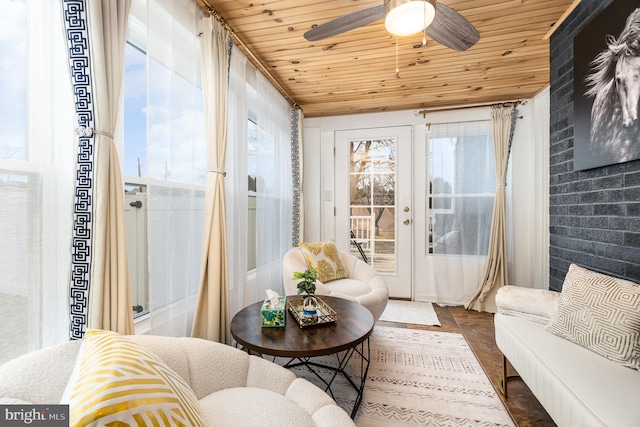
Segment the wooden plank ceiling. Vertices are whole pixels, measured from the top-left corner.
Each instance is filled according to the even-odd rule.
[[[422,34],[397,38],[386,32],[383,20],[318,42],[307,42],[303,36],[304,32],[333,18],[370,6],[379,4],[379,0],[194,0],[206,11],[215,10],[226,22],[239,39],[248,47],[295,103],[301,107],[306,117],[312,117],[386,111],[462,106],[531,98],[549,83],[549,40],[544,37],[571,4],[573,0],[439,0],[469,20],[480,33],[480,41],[467,51],[459,52],[445,47],[430,39],[426,46],[421,46]],[[397,40],[399,76],[395,77]]]

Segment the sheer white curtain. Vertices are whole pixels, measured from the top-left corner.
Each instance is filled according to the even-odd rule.
[[[248,131],[249,109],[247,93],[248,88],[247,75],[255,76],[255,71],[247,62],[246,57],[233,45],[230,61],[228,108],[228,133],[225,187],[227,207],[227,239],[228,257],[230,314],[232,316],[245,306],[254,301],[245,297],[245,284],[248,278],[248,205],[249,207],[247,162],[248,156]],[[256,199],[252,195],[252,202]]]
[[[291,160],[290,105],[265,77],[248,64],[242,53],[234,45],[231,57],[229,98],[229,133],[226,172],[228,246],[230,255],[230,311],[232,316],[243,307],[251,303],[264,299],[266,289],[272,289],[282,294],[282,256],[290,248],[292,195]],[[248,212],[255,202],[255,212],[250,221]],[[255,184],[250,193],[248,189],[248,180]],[[251,253],[240,251],[245,246]]]
[[[0,120],[0,364],[25,353],[68,340],[69,325],[67,292],[70,260],[71,216],[75,162],[73,99],[69,82],[68,65],[63,33],[60,3],[35,0],[15,0],[3,3],[0,23]]]
[[[200,61],[198,23],[203,14],[192,0],[146,0],[146,8],[137,9],[134,3],[133,11],[142,10],[143,14],[137,21],[146,25],[147,89],[146,123],[147,135],[146,142],[147,164],[148,220],[149,315],[137,323],[136,331],[159,335],[186,336],[190,335],[199,281],[206,174],[206,159],[202,94],[200,83]]]
[[[430,289],[417,289],[417,293],[436,296],[436,302],[448,305],[463,305],[473,296],[484,271],[490,235],[493,203],[495,195],[495,175],[490,120],[477,122],[433,124],[427,134],[428,150],[424,160],[428,173],[429,191],[428,214],[430,219],[432,254],[426,259],[431,265],[429,269],[431,276],[417,281],[416,286]]]
[[[253,301],[265,298],[265,291],[270,288],[282,294],[282,257],[291,248],[291,216],[292,194],[291,159],[290,105],[262,74],[257,73],[257,91],[256,115],[258,131],[256,161],[256,215],[257,219],[256,240],[257,283],[254,289]]]

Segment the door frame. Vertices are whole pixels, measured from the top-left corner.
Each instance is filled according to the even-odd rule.
[[[349,185],[344,185],[343,182],[349,182],[350,160],[348,143],[351,139],[384,136],[397,137],[398,145],[396,149],[396,204],[395,229],[396,273],[379,273],[388,284],[391,297],[413,299],[413,213],[413,184],[412,177],[413,161],[413,126],[409,125],[395,126],[339,130],[335,132],[334,144],[335,238],[336,245],[339,249],[349,252],[350,245],[349,224],[350,211],[349,192]],[[405,206],[409,208],[408,212],[402,211]],[[409,220],[408,224],[402,224],[405,219]]]

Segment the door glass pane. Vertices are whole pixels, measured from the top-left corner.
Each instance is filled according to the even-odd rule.
[[[351,234],[351,251],[355,256],[363,258],[379,272],[396,273],[396,236],[395,232],[396,216],[396,156],[397,138],[381,138],[379,139],[362,139],[350,141],[350,212]]]

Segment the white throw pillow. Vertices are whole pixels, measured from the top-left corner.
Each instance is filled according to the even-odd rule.
[[[589,270],[572,264],[565,278],[556,311],[546,327],[547,331],[571,341],[626,367],[640,369],[640,286],[632,282],[616,278]]]
[[[129,339],[114,332],[94,329],[86,331],[73,371],[62,398],[61,403],[70,405],[70,427],[115,425],[122,426],[156,425],[167,426],[204,426],[198,401],[193,392],[181,377],[167,366],[163,361]]]

